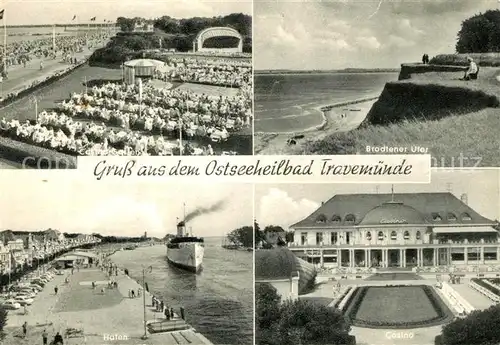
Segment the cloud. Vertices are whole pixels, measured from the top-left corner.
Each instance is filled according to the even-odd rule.
[[[389,35],[388,39],[387,40],[387,45],[395,47],[405,48],[414,46],[417,44],[413,41],[411,41],[403,38],[396,35]]]
[[[139,202],[131,198],[123,196],[117,196],[98,202],[94,208],[81,215],[82,219],[87,219],[89,227],[94,231],[104,234],[120,234],[124,236],[133,236],[148,230],[148,233],[160,236],[165,232],[164,224],[156,205],[149,203]]]
[[[378,49],[382,46],[381,44],[376,37],[372,36],[368,37],[360,36],[362,37],[357,37],[356,40],[358,44],[365,48],[372,49]]]
[[[318,203],[307,199],[295,200],[284,191],[277,188],[270,188],[268,193],[260,198],[258,214],[258,218],[257,220],[261,227],[264,227],[268,225],[279,225],[286,229],[291,225],[307,216],[319,207]]]

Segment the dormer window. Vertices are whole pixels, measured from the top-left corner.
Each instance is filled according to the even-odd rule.
[[[341,223],[341,217],[337,215],[334,215],[331,220],[333,224],[334,223],[337,224]]]
[[[356,219],[354,215],[352,214],[348,214],[345,218],[345,223],[348,224],[354,224]]]
[[[397,240],[397,235],[396,231],[392,231],[391,234],[391,240],[393,241]]]
[[[382,231],[379,231],[378,234],[378,240],[380,241],[384,240],[384,235]]]
[[[447,220],[450,221],[456,221],[457,219],[456,215],[454,213],[448,212],[447,216]]]
[[[442,220],[441,215],[440,217],[439,213],[432,213],[432,220],[435,222],[441,222]]]
[[[465,212],[461,214],[461,220],[464,221],[471,221],[472,219],[470,215],[467,213]]]
[[[366,235],[366,239],[369,241],[371,241],[372,237],[371,232],[367,232]]]
[[[327,219],[327,217],[323,214],[319,214],[316,219],[316,223],[325,223]]]
[[[408,240],[410,239],[410,235],[409,231],[405,231],[404,234],[404,240]]]
[[[421,233],[422,232],[418,231],[416,233],[416,240],[421,240]]]

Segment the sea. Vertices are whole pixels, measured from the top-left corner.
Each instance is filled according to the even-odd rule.
[[[69,27],[57,26],[53,29],[51,26],[37,27],[25,27],[21,26],[11,27],[7,27],[7,44],[15,42],[26,41],[30,41],[42,39],[51,38],[54,30],[55,35],[59,36],[63,36],[76,35],[85,31],[94,29],[93,27],[85,25],[81,25],[78,27]],[[3,26],[0,26],[0,35],[1,39],[0,45],[3,45],[4,30]]]
[[[233,250],[228,250],[221,247],[223,241],[223,237],[205,237],[205,252],[202,272],[198,274],[190,273],[171,266],[166,259],[166,247],[162,245],[119,251],[112,256],[112,260],[120,267],[127,268],[131,277],[137,280],[142,280],[142,267],[153,266],[152,272],[145,275],[150,291],[163,300],[166,304],[177,308],[181,306],[185,308],[187,322],[202,334],[215,344],[253,344],[253,317],[254,313],[253,302],[253,253]]]
[[[296,74],[258,74],[254,76],[255,110],[255,123],[254,128],[256,132],[287,132],[302,131],[316,127],[322,124],[323,118],[320,107],[333,104],[379,96],[386,82],[398,80],[398,73],[394,72],[386,73],[318,73]]]

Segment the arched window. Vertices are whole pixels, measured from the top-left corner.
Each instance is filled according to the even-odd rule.
[[[461,214],[461,220],[464,221],[471,221],[472,219],[470,215],[466,212],[465,212]]]
[[[345,218],[345,223],[348,224],[354,224],[356,219],[356,217],[352,214],[348,214]]]
[[[432,217],[433,221],[437,222],[441,222],[442,221],[442,217],[438,214],[440,213],[432,213]]]
[[[393,241],[397,240],[397,233],[396,231],[392,231],[391,234],[391,240],[393,240]]]
[[[334,215],[331,220],[332,222],[338,224],[336,223],[341,223],[341,217],[337,215]]]
[[[323,214],[319,214],[316,218],[316,223],[325,223],[327,219],[327,217]]]
[[[382,231],[379,231],[378,234],[378,240],[380,241],[384,240],[384,235]]]
[[[417,231],[416,234],[416,238],[417,240],[421,240],[421,235],[420,231]]]
[[[366,239],[369,241],[371,241],[372,237],[371,232],[367,232],[366,235]]]
[[[404,234],[404,240],[408,240],[410,239],[410,235],[409,231],[405,231]]]
[[[456,215],[454,213],[450,212],[448,212],[447,216],[447,220],[450,221],[456,221],[457,219]]]

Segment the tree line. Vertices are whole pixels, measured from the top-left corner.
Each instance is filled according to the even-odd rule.
[[[500,52],[500,10],[489,10],[485,12],[475,15],[463,21],[457,36],[456,51],[459,53],[477,53]]]

